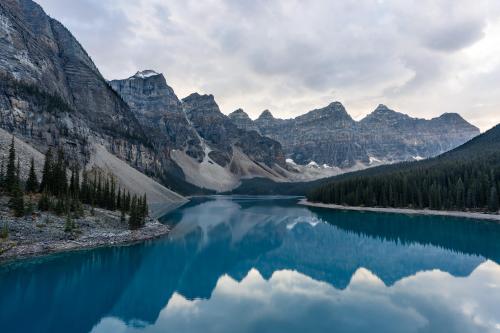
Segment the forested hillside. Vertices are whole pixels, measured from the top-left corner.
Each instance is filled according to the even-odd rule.
[[[342,177],[336,177],[330,182],[311,191],[307,196],[310,201],[356,206],[402,207],[459,210],[471,210],[497,212],[499,208],[500,176],[500,125],[497,126],[463,145],[436,158],[418,162],[400,164],[368,170],[363,172],[347,174]]]

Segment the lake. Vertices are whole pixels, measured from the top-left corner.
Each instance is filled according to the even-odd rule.
[[[272,197],[219,197],[195,198],[187,205],[162,218],[163,222],[175,226],[168,237],[131,246],[113,247],[48,256],[0,266],[0,325],[2,332],[250,332],[500,332],[500,224],[456,218],[329,210],[299,206],[296,198]]]

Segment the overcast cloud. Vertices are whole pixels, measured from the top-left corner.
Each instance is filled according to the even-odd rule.
[[[432,118],[446,112],[457,112],[484,131],[500,122],[500,1],[496,0],[377,0],[323,0],[311,1],[289,0],[105,0],[37,0],[49,14],[65,24],[82,43],[107,79],[126,78],[141,69],[154,69],[163,73],[180,98],[194,91],[213,94],[225,114],[241,107],[255,119],[263,109],[270,109],[274,116],[284,118],[293,117],[336,100],[341,101],[354,118],[358,119],[370,112],[380,103],[416,117]]]

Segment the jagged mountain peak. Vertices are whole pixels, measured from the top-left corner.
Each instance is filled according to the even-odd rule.
[[[203,100],[215,102],[214,96],[211,94],[200,94],[197,92],[193,92],[195,93],[192,93],[186,97],[181,100],[184,102],[188,102],[196,100]]]
[[[229,116],[234,115],[244,116],[249,117],[248,114],[242,109],[240,108],[236,110],[229,114]]]
[[[456,113],[443,113],[443,114],[436,118],[431,119],[431,121],[445,124],[446,125],[450,125],[457,126],[460,128],[479,132],[479,128],[471,124],[464,119],[460,114]]]
[[[256,131],[260,133],[260,132],[257,126],[243,109],[242,110],[241,108],[234,111],[228,115],[229,117],[238,128],[243,129],[249,131],[251,130]]]
[[[444,113],[438,117],[436,118],[439,119],[448,121],[459,122],[467,123],[467,122],[460,114],[456,113]]]
[[[376,109],[361,120],[361,124],[368,124],[374,122],[383,122],[396,123],[400,121],[408,120],[413,119],[407,115],[393,110],[383,104],[379,104]]]
[[[274,117],[270,111],[266,109],[266,110],[263,111],[258,118],[259,119],[275,119]]]
[[[301,122],[305,122],[328,119],[336,122],[338,121],[343,122],[354,123],[354,121],[348,113],[342,103],[336,101],[331,103],[327,106],[322,108],[312,110],[305,114],[295,118],[296,121]]]
[[[331,103],[327,106],[328,109],[337,110],[344,110],[345,112],[345,108],[342,103],[338,101],[335,101]]]
[[[131,77],[134,78],[145,79],[156,76],[163,75],[153,70],[148,69],[148,70],[139,71],[134,75]]]
[[[221,112],[219,107],[215,100],[214,96],[210,94],[200,94],[196,92],[182,99],[183,109],[188,115],[193,113],[201,113],[207,115],[218,117],[228,117]]]
[[[395,112],[395,111],[389,108],[385,105],[383,104],[379,104],[375,110],[372,112],[377,113],[394,112]]]

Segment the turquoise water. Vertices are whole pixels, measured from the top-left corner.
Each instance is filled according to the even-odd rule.
[[[499,332],[500,325],[500,224],[453,218],[350,212],[308,208],[296,205],[297,199],[285,198],[214,197],[198,199],[162,219],[175,227],[170,237],[133,246],[97,249],[47,257],[0,266],[0,331],[5,332],[332,332]]]

